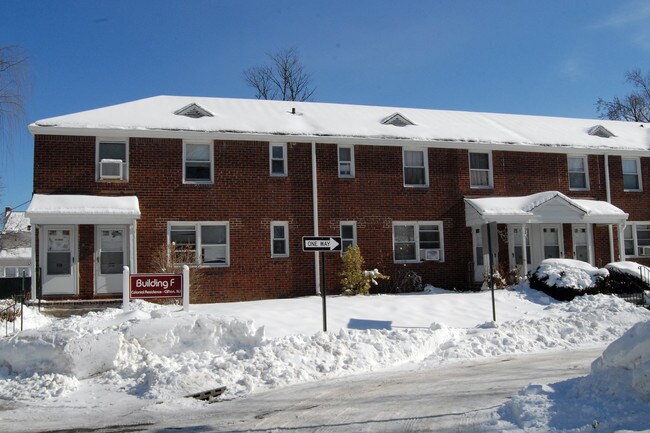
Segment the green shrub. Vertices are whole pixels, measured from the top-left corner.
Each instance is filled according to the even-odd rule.
[[[369,271],[363,269],[366,261],[362,257],[359,246],[349,247],[341,257],[343,262],[343,270],[340,275],[342,278],[340,282],[343,295],[367,295],[372,285],[378,284],[377,280],[390,278],[380,273],[377,269]]]

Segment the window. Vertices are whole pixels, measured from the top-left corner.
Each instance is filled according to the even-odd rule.
[[[625,248],[625,256],[650,256],[650,222],[636,222],[627,224],[623,232]]]
[[[352,221],[340,221],[340,234],[342,241],[341,253],[343,254],[350,246],[357,246],[356,237],[356,222]]]
[[[213,155],[212,144],[208,143],[184,143],[183,154],[184,162],[183,169],[184,183],[213,183]]]
[[[403,149],[403,160],[404,182],[404,186],[409,186],[424,187],[428,186],[428,165],[426,149],[424,150]]]
[[[584,156],[568,156],[568,164],[569,186],[570,190],[589,190],[588,176],[587,158]]]
[[[338,145],[338,157],[339,177],[346,178],[352,178],[355,176],[354,163],[354,146],[346,146]]]
[[[639,162],[640,162],[638,158],[622,158],[622,166],[624,186],[624,191],[641,191],[641,180],[640,175]]]
[[[283,222],[275,221],[271,223],[271,257],[289,257],[288,232],[288,222]]]
[[[176,256],[173,260],[177,263],[187,263],[198,264],[204,266],[229,266],[229,222],[174,222],[168,224],[169,230],[169,243],[175,245]]]
[[[416,262],[428,260],[443,261],[443,239],[442,222],[437,221],[433,222],[393,222],[393,239],[394,261],[398,263],[403,262]]]
[[[29,277],[31,276],[31,268],[29,267],[24,267],[20,266],[22,267],[5,267],[4,270],[4,277],[8,278]]]
[[[487,153],[469,152],[470,174],[470,188],[492,188],[492,174],[491,153]]]
[[[287,176],[287,147],[285,142],[280,144],[270,144],[269,150],[270,162],[270,176]]]
[[[97,140],[96,152],[97,176],[97,180],[108,181],[128,180],[128,145],[126,141],[114,140],[102,140]]]

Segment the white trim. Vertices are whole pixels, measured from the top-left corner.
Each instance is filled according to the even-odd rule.
[[[182,146],[182,184],[214,184],[214,146],[213,142],[206,141],[188,140],[184,140]],[[186,162],[187,151],[186,149],[188,145],[209,145],[210,180],[187,180],[186,175],[186,170],[187,160]]]
[[[575,155],[567,154],[567,172],[569,187],[569,191],[590,191],[589,172],[588,159],[587,155]],[[569,161],[571,159],[578,159],[579,157],[583,162],[585,182],[585,187],[581,188],[571,187],[571,173],[580,173],[582,172],[571,171]]]
[[[643,185],[641,171],[641,163],[640,158],[636,157],[621,157],[621,167],[623,179],[624,192],[643,192]],[[637,172],[636,172],[638,184],[638,189],[626,189],[624,183],[624,179],[626,174],[623,168],[623,161],[635,161],[636,168]]]
[[[419,263],[423,261],[423,257],[421,257],[420,249],[420,226],[429,225],[434,225],[438,227],[439,238],[440,248],[439,246],[440,254],[439,262],[445,262],[444,235],[444,226],[442,221],[393,221],[391,234],[392,242],[393,262],[401,264],[408,263]],[[395,256],[395,226],[414,226],[414,232],[415,254],[415,259],[407,260],[397,260]]]
[[[287,143],[269,142],[269,175],[272,177],[288,177],[288,158]],[[273,147],[281,147],[283,152],[283,159],[282,157],[283,165],[283,173],[273,173],[273,161],[278,159],[273,157]]]
[[[195,248],[196,262],[200,267],[209,268],[226,268],[230,266],[230,232],[229,221],[167,221],[167,235],[166,242],[168,246],[171,242],[171,226],[193,226],[195,231]],[[200,250],[202,246],[201,228],[205,226],[225,226],[226,232],[226,246],[225,263],[210,263],[206,264],[202,262]]]
[[[356,221],[340,221],[339,224],[339,233],[341,237],[342,242],[347,239],[351,239],[349,238],[344,238],[343,235],[342,230],[344,225],[352,226],[352,246],[357,246],[357,225]],[[341,256],[345,252],[343,247],[342,245],[341,252]]]
[[[477,151],[469,150],[468,153],[469,178],[470,182],[470,189],[494,189],[493,172],[493,166],[492,151]],[[471,154],[488,154],[488,185],[473,185],[471,179],[471,175],[472,171],[485,171],[481,169],[472,169],[471,164]]]
[[[355,178],[355,160],[354,145],[347,145],[337,144],[337,160],[338,178]],[[350,149],[350,174],[341,174],[341,165],[340,150],[343,149]],[[342,162],[347,162],[346,160]]]
[[[424,147],[416,147],[402,146],[402,164],[403,186],[407,188],[428,188],[430,183],[429,180],[428,152],[428,148]],[[406,177],[405,152],[423,152],[423,160],[424,176],[425,184],[406,184]],[[419,168],[419,166],[411,166],[414,168]]]
[[[105,137],[96,137],[95,144],[95,178],[96,182],[129,182],[129,138]],[[101,143],[120,143],[125,145],[125,160],[122,167],[122,176],[120,179],[114,178],[106,178],[102,179],[100,175],[100,171],[99,148]]]
[[[270,226],[271,253],[271,258],[286,258],[290,256],[289,243],[289,230],[288,221],[271,221]],[[278,254],[274,253],[273,245],[275,240],[273,227],[284,227],[285,238],[284,236],[286,252],[283,254]]]

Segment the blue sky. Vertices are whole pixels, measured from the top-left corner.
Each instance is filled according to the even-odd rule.
[[[369,1],[363,0],[292,1],[204,0],[60,0],[54,1],[0,0],[0,45],[21,45],[29,54],[30,90],[24,125],[12,135],[13,154],[0,156],[0,175],[4,189],[0,194],[2,208],[28,202],[32,191],[33,140],[26,125],[36,120],[162,94],[250,98],[255,95],[242,79],[243,70],[266,61],[266,53],[295,46],[316,88],[314,101],[556,116],[596,118],[595,100],[626,94],[630,89],[623,79],[626,71],[635,68],[650,72],[650,2],[643,0],[550,0],[544,1],[510,0]]]

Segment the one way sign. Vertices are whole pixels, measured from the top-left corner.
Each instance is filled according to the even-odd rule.
[[[303,252],[320,252],[341,251],[341,237],[327,236],[303,236]]]

